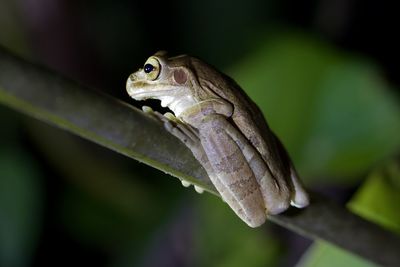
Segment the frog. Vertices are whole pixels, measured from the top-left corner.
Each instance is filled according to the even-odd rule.
[[[308,194],[284,146],[268,125],[261,110],[234,80],[211,65],[195,57],[184,55],[170,57],[165,51],[159,51],[148,58],[142,68],[128,76],[126,89],[129,96],[138,101],[149,99],[159,99],[162,107],[169,108],[171,112],[162,114],[147,107],[145,111],[153,113],[164,123],[165,129],[186,145],[205,170],[211,181],[222,198],[243,222],[254,228],[263,224],[269,216],[285,212],[290,206],[301,208],[308,206],[310,202]],[[185,186],[191,185],[186,181],[182,181]],[[202,188],[196,187],[196,191],[202,192]]]

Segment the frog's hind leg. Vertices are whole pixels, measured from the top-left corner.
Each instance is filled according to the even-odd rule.
[[[210,177],[215,186],[225,201],[235,212],[242,220],[252,227],[256,227],[262,224],[266,219],[270,206],[264,199],[264,196],[260,189],[257,177],[245,155],[242,144],[248,143],[244,136],[226,120],[224,116],[217,114],[213,114],[207,116],[199,127],[200,139],[212,169],[215,175]]]
[[[291,199],[290,181],[288,181],[283,177],[276,173],[274,174],[267,163],[263,159],[257,150],[249,142],[244,136],[244,135],[229,123],[227,123],[224,129],[231,138],[235,141],[244,157],[246,162],[251,169],[256,179],[265,203],[267,214],[278,214],[289,208]]]

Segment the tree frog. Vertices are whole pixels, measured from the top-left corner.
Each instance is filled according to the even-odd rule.
[[[286,210],[291,205],[301,209],[309,204],[309,198],[284,147],[268,126],[261,111],[239,86],[234,80],[197,58],[185,55],[170,57],[164,52],[158,52],[152,56],[148,58],[143,67],[129,76],[126,87],[128,93],[134,100],[156,99],[161,100],[161,106],[169,108],[174,114],[157,115],[164,123],[166,129],[185,144],[205,169],[210,179],[220,194],[222,198],[240,218],[251,227],[257,227],[263,224],[269,214],[277,214]]]

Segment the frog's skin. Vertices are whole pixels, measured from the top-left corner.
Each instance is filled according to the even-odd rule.
[[[301,183],[289,157],[281,143],[269,128],[260,110],[234,81],[211,66],[196,58],[184,55],[175,57],[169,57],[163,52],[158,52],[147,60],[143,68],[129,76],[126,87],[129,95],[136,100],[153,99],[161,99],[161,105],[168,108],[174,112],[175,116],[169,113],[164,116],[158,114],[165,123],[166,129],[176,136],[189,147],[196,158],[206,170],[212,182],[224,200],[234,211],[239,217],[251,227],[257,227],[264,223],[268,214],[277,214],[283,212],[291,205],[302,209],[309,204],[309,198]]]

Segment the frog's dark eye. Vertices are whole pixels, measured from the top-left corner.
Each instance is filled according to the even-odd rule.
[[[147,76],[150,80],[154,80],[157,79],[161,71],[161,65],[159,61],[154,57],[150,57],[146,62],[143,69]]]
[[[149,73],[154,70],[154,66],[150,64],[145,64],[144,69],[145,73]]]

